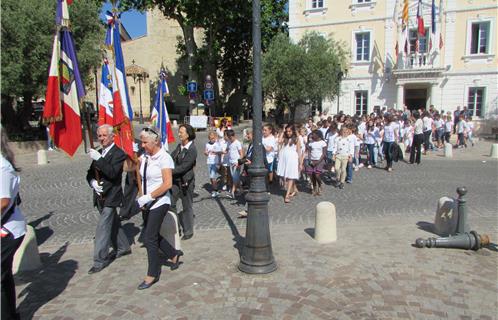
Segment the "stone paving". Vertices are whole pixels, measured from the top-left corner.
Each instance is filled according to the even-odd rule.
[[[92,263],[92,242],[98,215],[91,205],[91,191],[84,178],[90,161],[81,150],[72,160],[57,152],[49,153],[50,164],[43,166],[35,165],[36,155],[29,153],[20,154],[17,159],[22,168],[23,210],[29,223],[35,227],[43,265],[41,269],[16,276],[19,309],[24,319],[342,319],[498,319],[498,250],[495,244],[476,252],[444,249],[418,249],[411,246],[416,238],[434,236],[429,231],[438,199],[442,196],[456,196],[455,187],[465,185],[469,190],[467,200],[470,224],[477,232],[489,234],[494,243],[498,243],[498,161],[488,158],[490,142],[480,142],[476,147],[454,151],[454,158],[448,161],[437,151],[423,158],[420,167],[397,162],[393,173],[377,169],[362,169],[355,174],[353,183],[341,191],[326,185],[322,197],[312,197],[304,187],[291,204],[284,205],[281,190],[273,188],[269,208],[274,253],[279,269],[270,275],[248,276],[236,270],[244,238],[246,221],[238,218],[238,212],[245,209],[243,197],[233,200],[223,197],[217,200],[211,199],[206,186],[208,179],[204,156],[199,152],[195,193],[196,232],[193,239],[182,243],[185,256],[179,270],[172,272],[164,265],[161,281],[145,292],[135,290],[146,272],[146,252],[136,241],[141,221],[137,216],[126,223],[125,228],[133,244],[133,254],[117,260],[102,272],[94,275],[86,274]],[[310,236],[314,221],[314,208],[319,201],[331,201],[337,206],[338,242],[319,246]],[[198,150],[203,149],[207,134],[201,131],[196,142]]]

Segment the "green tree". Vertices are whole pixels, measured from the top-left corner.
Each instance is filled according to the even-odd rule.
[[[43,97],[45,92],[55,30],[55,1],[49,0],[32,1],[28,0],[3,0],[1,4],[2,11],[1,16],[2,23],[1,30],[2,37],[1,41],[2,59],[1,65],[2,87],[2,123],[11,130],[18,130],[29,126],[28,122],[32,109],[31,101],[37,97]],[[79,61],[80,71],[86,84],[90,82],[90,69],[98,66],[100,55],[99,46],[103,40],[103,28],[99,19],[100,7],[100,1],[74,1],[69,10],[72,24],[72,29]],[[24,103],[16,111],[13,107],[14,101],[21,97]]]
[[[316,32],[307,32],[297,44],[292,43],[285,34],[278,35],[270,45],[268,51],[263,55],[262,72],[263,77],[262,82],[265,97],[274,100],[277,106],[277,113],[281,115],[286,108],[290,109],[292,119],[294,119],[296,108],[308,106],[312,104],[318,104],[321,100],[334,97],[339,93],[340,75],[344,73],[347,67],[347,55],[344,44],[335,41],[331,38],[327,39]]]
[[[123,9],[132,8],[143,10],[155,8],[159,9],[166,18],[177,20],[183,32],[183,38],[179,40],[179,53],[183,55],[181,60],[186,60],[189,72],[188,76],[189,80],[197,80],[202,73],[221,76],[223,84],[223,91],[222,98],[216,101],[224,100],[235,92],[244,92],[251,74],[252,66],[251,52],[252,44],[251,32],[252,28],[252,2],[248,0],[204,0],[200,2],[196,0],[124,0],[121,4]],[[285,26],[283,22],[287,20],[287,14],[284,8],[287,1],[281,0],[262,0],[262,41],[264,50],[274,35],[284,30]],[[194,29],[200,29],[204,31],[203,43],[196,43],[194,36]],[[218,84],[215,80],[215,89],[218,98],[219,94]]]

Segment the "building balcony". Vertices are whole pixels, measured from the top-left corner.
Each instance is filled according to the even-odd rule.
[[[397,65],[393,70],[393,76],[398,79],[408,79],[412,78],[416,79],[425,78],[436,78],[441,76],[443,71],[445,71],[445,68],[441,68],[434,65],[435,55],[431,55],[430,53],[414,53],[406,55],[400,58]]]

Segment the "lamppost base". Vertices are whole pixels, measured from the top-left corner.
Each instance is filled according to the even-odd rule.
[[[251,265],[247,264],[243,261],[241,261],[238,266],[239,270],[245,273],[252,274],[267,274],[273,272],[277,269],[277,264],[273,260],[270,264],[264,265]]]

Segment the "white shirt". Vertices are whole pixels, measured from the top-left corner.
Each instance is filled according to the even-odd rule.
[[[423,132],[423,120],[419,119],[417,119],[414,125],[414,133],[415,135],[422,134]]]
[[[277,142],[276,138],[272,135],[267,136],[269,137],[263,137],[262,142],[263,145],[265,149],[267,163],[269,164],[273,162],[274,160],[275,155],[277,147]],[[268,148],[271,147],[273,151],[266,151],[266,148]]]
[[[228,166],[229,162],[229,157],[227,153],[226,154],[228,145],[226,140],[224,139],[219,139],[218,142],[220,147],[220,151],[223,152],[220,154],[220,158],[219,162],[224,166]]]
[[[361,122],[358,126],[358,133],[362,135],[366,134],[365,133],[366,127],[366,122]]]
[[[335,155],[342,155],[353,156],[354,152],[354,146],[351,145],[350,140],[348,137],[338,136],[335,140]]]
[[[14,202],[17,195],[19,191],[20,178],[15,171],[12,165],[9,161],[2,157],[1,158],[1,172],[0,194],[0,198],[10,198],[9,204],[7,210],[12,206],[15,205]],[[22,236],[26,233],[26,223],[23,215],[19,207],[17,205],[9,219],[4,225],[4,229],[8,230],[12,235],[16,239]]]
[[[327,135],[328,128],[321,127],[320,129],[319,127],[319,131],[323,132],[322,133],[322,138],[325,139],[326,139],[326,135]]]
[[[354,150],[356,143],[356,135],[352,134],[351,134],[347,136],[347,138],[350,144],[350,146],[353,151],[354,154]]]
[[[432,130],[433,119],[429,117],[425,117],[421,120],[423,120],[423,131],[427,131]]]
[[[457,124],[457,129],[458,133],[464,133],[466,124],[465,125],[465,120],[460,120]]]
[[[388,142],[394,142],[395,140],[395,130],[397,129],[397,125],[396,125],[393,123],[390,124],[385,126],[384,128],[384,132],[383,141]]]
[[[189,148],[193,142],[194,141],[189,141],[185,146],[181,145],[181,150],[188,149],[189,149]]]
[[[451,121],[447,121],[445,124],[445,132],[450,132],[452,131],[453,123]]]
[[[472,132],[474,128],[474,126],[472,122],[470,121],[466,121],[465,124],[465,128],[467,131],[468,132]]]
[[[365,132],[364,138],[365,144],[374,144],[376,143],[376,139],[378,139],[379,135],[379,130],[376,126],[372,129],[374,130],[366,131]]]
[[[101,155],[102,153],[102,157],[106,157],[105,156],[109,151],[115,144],[116,143],[112,143],[111,145],[105,148],[103,148]]]
[[[240,152],[242,149],[242,145],[239,140],[235,140],[235,141],[228,144],[228,151],[229,163],[232,165],[237,164],[239,159],[240,159]]]
[[[327,146],[327,143],[323,140],[319,140],[321,141],[314,141],[308,144],[310,151],[310,160],[318,160],[322,157],[323,153],[323,148]]]
[[[336,132],[334,133],[329,133],[327,140],[327,151],[334,153],[335,149],[335,140],[338,136],[338,133]]]
[[[140,173],[142,177],[142,187],[143,189],[144,172],[145,162],[148,157],[147,164],[146,180],[147,184],[147,193],[149,194],[158,188],[163,182],[162,169],[174,169],[174,162],[170,155],[162,148],[154,155],[142,154],[141,159]],[[166,194],[158,198],[157,197],[158,201],[150,208],[153,209],[157,208],[160,206],[166,204],[171,204],[171,194],[169,190]]]
[[[444,124],[443,120],[439,119],[440,120],[435,120],[434,123],[434,127],[435,125],[436,129],[440,129],[442,128]]]
[[[218,141],[216,141],[213,143],[207,142],[205,147],[205,151],[207,154],[207,164],[219,164],[219,154],[221,151],[221,147]]]

